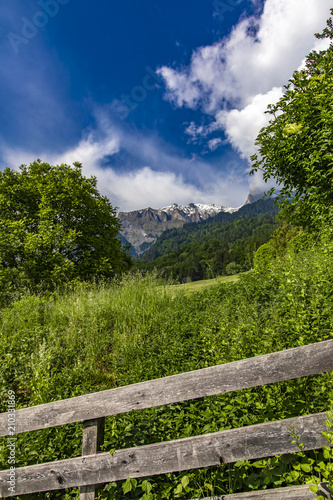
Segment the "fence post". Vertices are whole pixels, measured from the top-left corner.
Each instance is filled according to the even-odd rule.
[[[94,454],[101,450],[101,447],[104,442],[104,433],[105,417],[96,419],[83,421],[83,423],[82,455]],[[80,487],[80,500],[95,500],[96,485],[91,485],[87,486]]]

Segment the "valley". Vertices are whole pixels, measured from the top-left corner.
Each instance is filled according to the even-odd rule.
[[[187,223],[193,222],[195,223],[200,222],[221,213],[232,213],[238,210],[238,209],[216,205],[198,204],[191,203],[185,206],[174,203],[172,205],[158,209],[147,208],[130,212],[119,212],[118,217],[122,225],[121,235],[124,243],[128,243],[131,245],[130,252],[132,256],[137,257],[141,255],[148,250],[162,233],[168,229],[183,227]]]

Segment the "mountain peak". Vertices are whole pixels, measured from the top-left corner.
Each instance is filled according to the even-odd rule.
[[[200,222],[216,215],[221,212],[226,212],[231,213],[237,211],[238,208],[225,207],[220,205],[193,203],[184,206],[176,203],[157,209],[149,207],[143,209],[130,212],[119,212],[118,216],[122,225],[122,229],[121,234],[133,247],[135,255],[139,255],[148,249],[166,229],[182,227],[185,223],[192,222]]]
[[[212,204],[208,204],[194,203],[192,202],[187,205],[181,205],[174,203],[171,205],[158,209],[159,212],[165,212],[169,214],[176,210],[180,211],[187,215],[198,214],[203,219],[213,216],[220,212],[229,212],[231,213],[238,209],[234,208],[218,205]]]
[[[263,198],[265,193],[266,192],[260,191],[256,191],[258,192],[250,192],[245,203],[245,205],[253,203]]]

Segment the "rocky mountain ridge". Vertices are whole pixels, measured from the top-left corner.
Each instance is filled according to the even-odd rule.
[[[128,212],[119,212],[118,215],[122,225],[122,229],[121,233],[124,243],[130,243],[132,255],[138,256],[148,249],[166,229],[177,227],[181,227],[188,222],[200,222],[216,215],[221,212],[233,213],[241,207],[236,208],[226,207],[220,205],[210,204],[199,204],[191,203],[185,206],[174,203],[174,204],[158,209],[154,209],[150,207],[144,209]]]

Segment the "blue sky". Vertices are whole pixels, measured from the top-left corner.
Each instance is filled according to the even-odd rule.
[[[53,163],[81,161],[85,175],[97,177],[99,190],[123,211],[149,207],[157,208],[173,203],[185,204],[190,202],[213,203],[236,207],[244,202],[249,191],[264,190],[265,186],[259,175],[249,177],[249,156],[255,152],[254,140],[261,127],[267,123],[266,109],[268,104],[277,101],[294,70],[300,67],[310,50],[323,48],[327,42],[315,40],[313,34],[323,29],[331,7],[331,0],[171,0],[164,2],[157,0],[97,0],[3,0],[0,5],[0,168],[16,168],[37,158]]]

